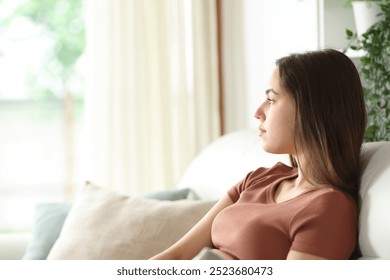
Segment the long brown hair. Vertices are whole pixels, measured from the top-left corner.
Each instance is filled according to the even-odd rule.
[[[344,54],[335,50],[328,49],[324,50],[308,52],[300,54],[293,54],[276,61],[276,65],[279,69],[280,83],[294,98],[296,107],[295,126],[295,149],[302,153],[307,163],[306,169],[301,171],[308,181],[319,184],[329,184],[349,194],[357,201],[360,172],[359,160],[361,147],[364,137],[367,119],[362,86],[358,72],[352,61]],[[294,160],[299,162],[299,158]]]

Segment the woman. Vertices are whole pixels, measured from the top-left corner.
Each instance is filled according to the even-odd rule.
[[[357,70],[349,58],[335,50],[324,50],[291,55],[277,60],[264,100],[255,112],[255,116],[259,121],[259,135],[263,149],[267,152],[279,154],[290,154],[293,164],[292,168],[280,163],[271,168],[260,168],[248,174],[241,182],[229,189],[227,193],[208,213],[199,223],[174,245],[152,259],[192,259],[203,247],[210,247],[214,253],[224,259],[349,259],[357,243],[359,167],[360,150],[366,126],[366,114],[361,82]]]

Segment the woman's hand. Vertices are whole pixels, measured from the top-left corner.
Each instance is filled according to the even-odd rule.
[[[290,250],[287,256],[287,260],[325,260],[324,258],[314,255],[300,252],[292,250]]]

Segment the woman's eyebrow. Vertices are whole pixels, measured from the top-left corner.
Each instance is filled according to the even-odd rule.
[[[271,88],[270,88],[265,91],[266,95],[267,95],[271,92],[276,95],[280,95],[276,92]]]

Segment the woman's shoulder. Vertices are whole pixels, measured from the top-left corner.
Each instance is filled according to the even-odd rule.
[[[273,185],[274,183],[288,178],[292,178],[296,177],[298,173],[297,169],[286,165],[283,163],[279,162],[271,167],[267,168],[265,167],[259,168],[252,172],[248,174],[248,175],[244,181],[244,184],[247,186],[244,188],[257,187],[261,186],[261,188]]]
[[[261,167],[253,171],[248,173],[245,178],[244,178],[230,189],[228,192],[233,201],[237,201],[241,194],[248,189],[263,189],[269,186],[277,180],[284,177],[295,176],[297,173],[297,171],[290,167],[280,162],[271,167]]]
[[[246,178],[241,182],[247,187],[260,184],[264,186],[264,185],[268,185],[276,181],[280,180],[284,178],[291,178],[296,177],[298,173],[297,169],[289,166],[281,162],[277,162],[274,166],[270,167],[261,167],[247,174]]]

